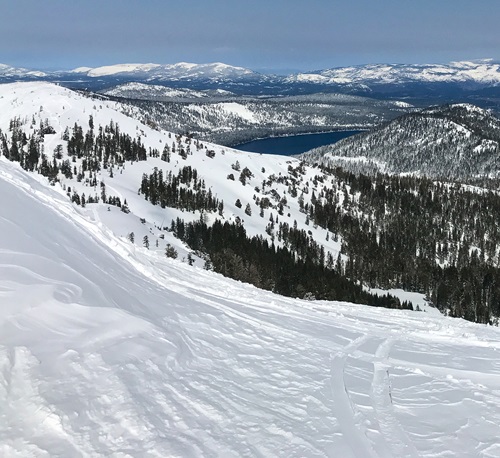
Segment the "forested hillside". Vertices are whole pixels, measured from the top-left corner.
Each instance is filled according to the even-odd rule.
[[[347,262],[342,265],[342,273],[371,286],[385,288],[398,287],[427,294],[439,309],[473,321],[488,322],[492,316],[500,316],[500,230],[498,224],[500,209],[500,194],[496,191],[489,191],[464,185],[442,182],[434,182],[426,178],[379,175],[372,177],[356,175],[337,169],[334,173],[337,178],[337,189],[343,189],[343,195],[339,198],[337,193],[327,190],[303,208],[311,220],[343,237],[341,252],[347,256]]]
[[[468,180],[484,177],[497,177],[500,173],[500,120],[488,112],[472,105],[460,104],[431,108],[405,115],[372,130],[343,140],[333,145],[318,148],[304,154],[302,158],[310,163],[319,163],[330,167],[341,166],[354,172],[372,173],[378,171],[394,174],[413,173],[435,178]]]

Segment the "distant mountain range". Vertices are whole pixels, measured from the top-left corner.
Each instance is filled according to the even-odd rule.
[[[500,93],[500,64],[491,60],[483,60],[421,65],[405,64],[376,64],[326,69],[282,76],[258,73],[249,69],[220,63],[199,64],[183,63],[163,65],[151,63],[147,64],[120,64],[94,68],[82,67],[69,71],[43,72],[0,65],[0,82],[43,80],[53,81],[75,89],[102,90],[124,83],[135,82],[196,90],[219,89],[230,91],[240,95],[293,95],[320,92],[336,92],[375,97],[403,98],[442,101],[470,101],[483,106],[497,106]]]
[[[404,64],[379,64],[336,68],[306,73],[301,73],[287,77],[288,82],[307,82],[324,85],[359,85],[367,87],[389,84],[394,85],[417,83],[454,83],[472,86],[492,85],[496,86],[500,84],[500,64],[496,63],[491,60],[484,60],[471,62],[453,62],[445,65],[441,64],[414,65]]]
[[[12,80],[32,80],[41,79],[49,77],[49,75],[43,72],[34,70],[30,70],[23,68],[18,68],[3,64],[0,63],[0,82],[6,82]]]
[[[269,83],[273,81],[281,81],[281,77],[277,77],[261,74],[245,68],[232,66],[221,63],[198,64],[188,63],[180,63],[163,65],[151,63],[147,64],[119,64],[94,68],[88,67],[81,67],[67,71],[39,72],[0,64],[0,82],[32,81],[41,80],[61,83],[66,86],[94,90],[109,88],[118,84],[133,82],[162,85],[200,90],[236,87],[251,87],[245,90],[241,89],[240,93],[254,93],[260,85]]]
[[[399,117],[368,132],[349,137],[335,144],[311,150],[301,157],[310,163],[318,163],[332,167],[341,166],[350,170],[368,173],[376,171],[399,174],[404,173],[414,173],[431,177],[459,178],[464,179],[482,176],[500,177],[500,120],[487,111],[468,104],[456,104],[442,107],[433,107]]]

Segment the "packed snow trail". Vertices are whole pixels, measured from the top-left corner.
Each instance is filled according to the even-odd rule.
[[[344,303],[303,301],[277,296],[165,257],[115,236],[96,212],[74,207],[57,187],[47,186],[0,158],[0,457],[49,457],[146,456],[303,457],[500,456],[500,330],[426,313],[386,310]],[[105,213],[107,218],[124,216],[118,211]]]

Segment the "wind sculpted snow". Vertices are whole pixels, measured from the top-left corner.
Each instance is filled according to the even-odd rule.
[[[333,302],[309,302],[276,296],[135,246],[117,236],[100,219],[100,214],[73,206],[62,191],[38,181],[15,165],[1,158],[0,273],[0,455],[8,457],[172,456],[393,457],[418,456],[500,456],[500,330],[423,312],[397,311]]]

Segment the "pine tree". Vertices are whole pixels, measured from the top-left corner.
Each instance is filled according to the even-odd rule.
[[[9,156],[9,160],[12,161],[19,162],[21,157],[20,156],[19,150],[18,147],[17,142],[13,141],[10,149]]]
[[[178,257],[178,253],[176,249],[175,251],[175,248],[169,244],[167,244],[165,250],[165,255],[170,258],[176,259]]]
[[[121,207],[121,211],[127,214],[130,213],[130,210],[128,206],[127,201],[125,198],[124,201]]]

